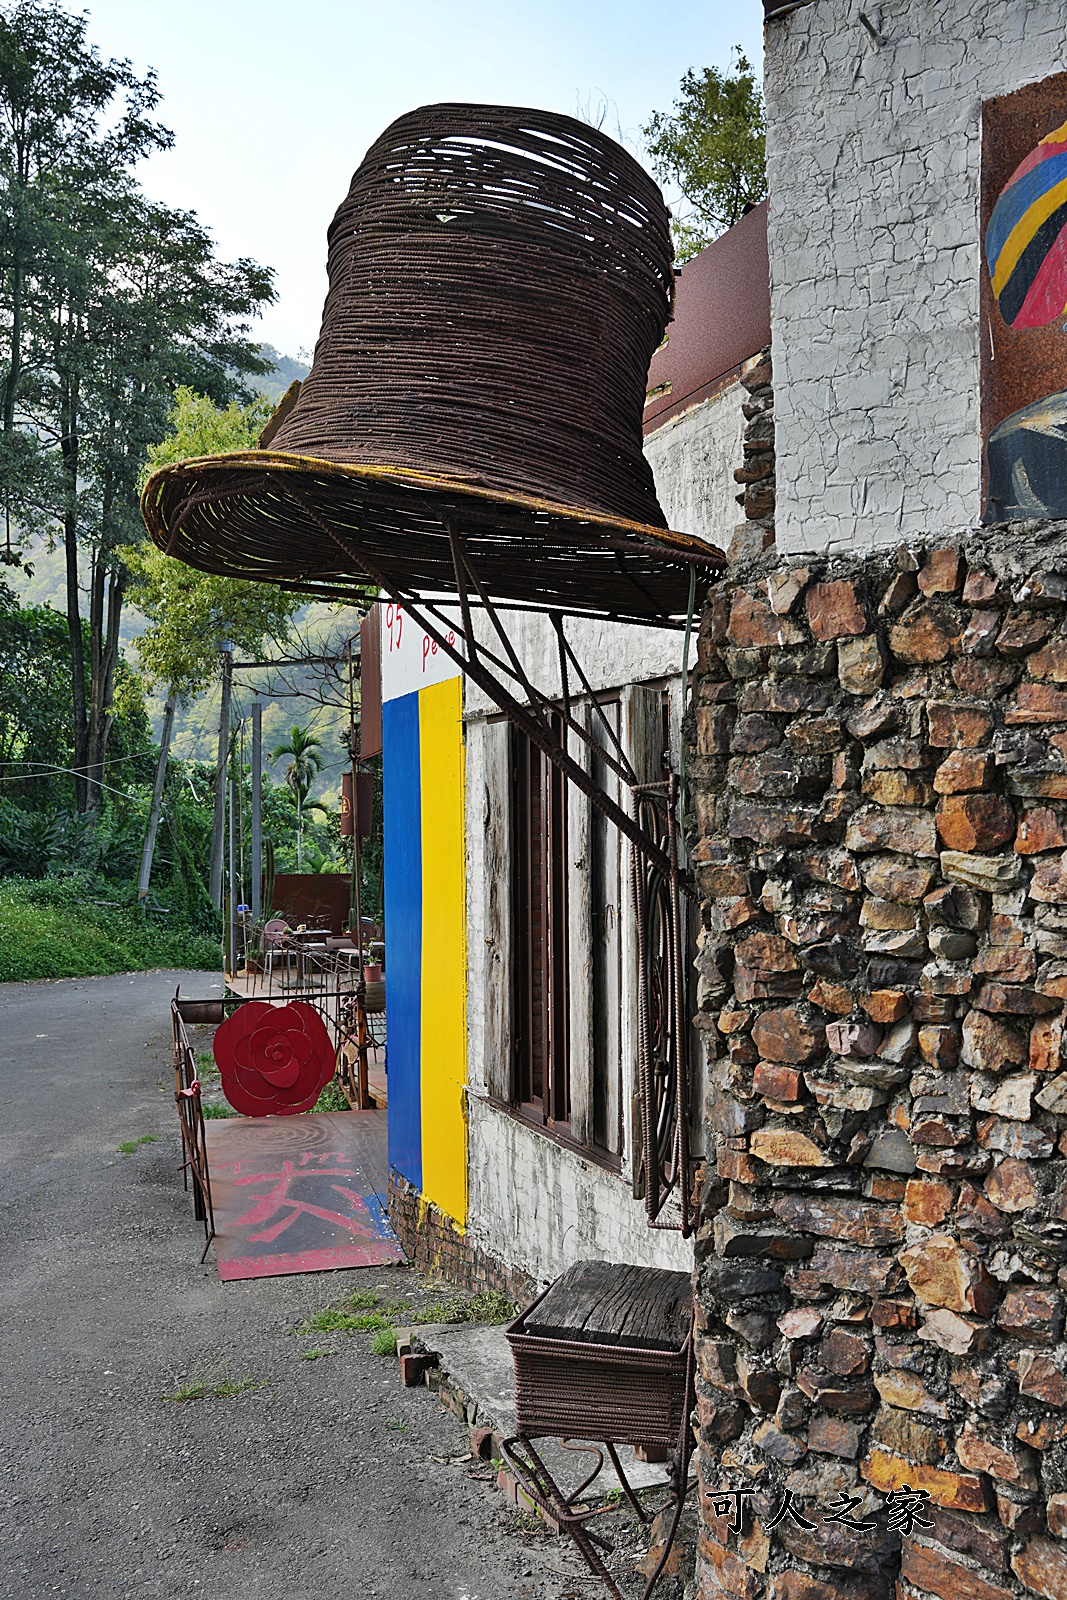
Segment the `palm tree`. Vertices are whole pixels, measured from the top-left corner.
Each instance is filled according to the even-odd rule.
[[[316,735],[300,725],[293,725],[288,741],[278,745],[271,753],[270,760],[275,761],[283,757],[291,758],[286,769],[286,781],[296,797],[298,825],[297,858],[298,873],[303,871],[302,827],[304,806],[309,792],[321,768],[321,741]]]

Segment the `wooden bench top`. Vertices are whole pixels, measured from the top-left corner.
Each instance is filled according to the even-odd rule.
[[[680,1350],[689,1334],[692,1320],[692,1289],[689,1273],[592,1261],[578,1263],[563,1273],[525,1319],[525,1332],[542,1337],[609,1344],[656,1350]]]

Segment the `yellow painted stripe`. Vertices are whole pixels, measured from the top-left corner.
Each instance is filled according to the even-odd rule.
[[[466,1078],[466,966],[464,784],[461,681],[457,677],[419,691],[422,880],[421,1090],[423,1194],[463,1227],[467,1219],[467,1134],[464,1089]]]
[[[1039,142],[1040,145],[1051,144],[1057,144],[1067,142],[1067,121],[1058,128],[1044,137]]]
[[[1021,255],[1044,221],[1063,204],[1067,202],[1067,178],[1049,190],[1029,207],[1007,238],[999,256],[992,282],[994,294],[999,295],[1015,267]]]

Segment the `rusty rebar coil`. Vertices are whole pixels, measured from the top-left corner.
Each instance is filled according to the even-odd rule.
[[[463,532],[472,562],[493,597],[651,620],[684,610],[692,562],[714,569],[723,557],[705,542],[668,531],[640,443],[647,369],[669,321],[674,283],[668,216],[658,187],[633,158],[601,132],[565,116],[508,107],[437,104],[400,117],[369,149],[329,230],[329,290],[313,364],[295,402],[261,451],[182,463],[153,475],[142,499],[146,522],[156,543],[196,568],[328,593],[351,591],[366,571],[386,575],[404,591],[454,589],[447,522]]]

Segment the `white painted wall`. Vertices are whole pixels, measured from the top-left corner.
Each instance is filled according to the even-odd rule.
[[[594,690],[612,688],[625,683],[664,677],[680,671],[683,643],[682,631],[569,617],[564,622],[566,636]],[[554,698],[561,693],[557,636],[550,622],[540,613],[503,612],[510,638],[526,674],[534,686]],[[468,718],[496,713],[498,707],[468,678],[465,689],[465,711]],[[500,655],[504,654],[483,613],[472,614],[476,637]],[[501,673],[501,680],[512,693],[516,687]],[[581,693],[580,684],[572,677],[571,692]],[[695,645],[691,645],[691,660],[695,658]],[[699,618],[694,618],[694,637]]]
[[[776,422],[778,552],[832,552],[879,546],[974,525],[981,516],[979,345],[981,102],[1067,68],[1067,24],[1062,0],[816,0],[766,28],[765,87],[768,122],[769,235]],[[859,17],[862,11],[883,39],[877,43]]]
[[[631,1098],[634,1086],[636,1001],[631,963],[624,959],[621,998],[624,1147],[621,1176],[558,1143],[487,1101],[485,1045],[490,958],[486,939],[484,877],[487,718],[497,710],[468,679],[465,690],[467,816],[469,1211],[469,1236],[494,1256],[544,1282],[578,1259],[596,1258],[690,1270],[693,1247],[674,1232],[649,1229],[643,1201],[634,1199],[631,1184]],[[701,535],[724,548],[738,517],[732,473],[741,460],[742,388],[736,383],[662,427],[645,441],[659,496],[671,526]],[[680,724],[680,669],[684,636],[679,632],[568,618],[565,630],[595,691],[667,678],[672,697],[672,746],[676,763]],[[507,613],[509,633],[531,681],[553,696],[560,692],[556,633],[542,616]],[[486,618],[475,615],[478,638],[494,643]],[[628,895],[621,911],[624,934],[631,934]],[[701,1085],[695,1103],[704,1103]]]
[[[497,1258],[545,1281],[576,1259],[595,1258],[690,1269],[693,1248],[674,1233],[649,1230],[643,1201],[632,1196],[632,1098],[636,1084],[636,969],[633,919],[627,883],[628,846],[623,845],[623,901],[619,908],[623,950],[620,978],[620,1089],[623,1129],[621,1173],[611,1172],[494,1105],[485,1097],[491,1071],[485,1055],[490,983],[502,981],[498,962],[494,969],[486,919],[484,821],[487,809],[500,803],[487,792],[487,717],[478,713],[465,716],[467,852],[469,1200],[468,1226],[471,1237]],[[676,756],[680,715],[679,677],[670,680],[672,739]],[[603,677],[597,688],[627,683],[624,644],[618,643],[614,659],[617,678]],[[706,1087],[701,1082],[695,1091],[694,1105],[702,1106]],[[572,972],[572,984],[583,982],[581,974]],[[572,946],[579,944],[572,927]]]
[[[460,668],[412,619],[400,604],[382,603],[381,622],[381,688],[383,703],[460,676]],[[456,617],[456,624],[446,636],[448,643],[462,646],[462,637]]]
[[[652,467],[658,498],[671,528],[701,537],[726,551],[735,525],[743,516],[735,498],[738,491],[732,472],[742,463],[742,437],[744,422],[740,404],[748,396],[736,380],[707,400],[669,420],[645,439],[644,454]]]
[[[642,1202],[633,1200],[629,1185],[618,1176],[558,1144],[471,1093],[468,1097],[470,1166],[469,1236],[495,1257],[521,1269],[543,1284],[577,1260],[596,1259],[691,1271],[694,1247],[676,1233],[648,1228]]]

